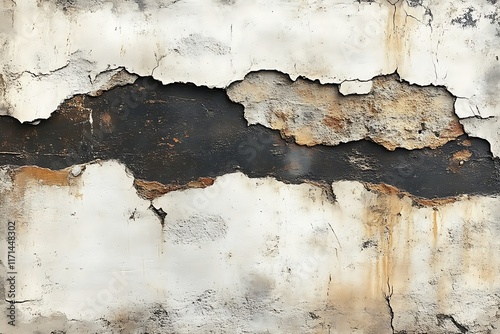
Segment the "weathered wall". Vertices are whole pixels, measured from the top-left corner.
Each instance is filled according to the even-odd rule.
[[[441,1],[419,0],[321,1],[159,0],[119,1],[0,0],[0,155],[0,273],[3,316],[0,320],[0,333],[500,333],[500,213],[499,206],[500,106],[500,4],[495,0]]]

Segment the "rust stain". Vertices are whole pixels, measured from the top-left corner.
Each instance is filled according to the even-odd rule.
[[[472,157],[472,152],[467,149],[465,149],[454,153],[450,159],[449,160],[449,165],[448,169],[452,172],[455,173],[459,173],[461,168],[464,164],[466,162]]]
[[[35,182],[41,185],[52,186],[58,186],[60,187],[69,186],[69,170],[67,169],[54,171],[54,170],[33,166],[24,166],[19,168],[14,171],[14,181],[19,187],[24,188],[27,184],[31,182]]]
[[[472,154],[473,153],[468,150],[461,150],[463,151],[459,151],[453,154],[452,159],[457,160],[459,160],[468,161],[472,155]]]
[[[196,180],[190,182],[186,185],[190,188],[205,188],[209,186],[213,185],[214,181],[216,181],[212,178],[206,177],[201,177]]]
[[[159,182],[155,181],[149,181],[138,179],[134,179],[134,186],[139,196],[145,199],[149,200],[153,200],[165,194],[173,191],[189,189],[190,188],[205,188],[209,186],[213,185],[215,179],[207,177],[201,177],[196,180],[189,182],[185,185],[173,184],[163,184]]]
[[[468,139],[464,139],[466,140],[461,141],[461,145],[465,146],[466,147],[470,147],[472,146],[472,142]]]
[[[90,109],[84,106],[86,102],[84,95],[78,95],[66,101],[58,108],[58,112],[63,114],[73,123],[83,123],[89,120],[90,113]]]
[[[370,191],[388,195],[397,195],[403,193],[401,190],[394,186],[383,183],[376,184],[366,183],[365,186]]]
[[[324,125],[328,126],[328,127],[336,130],[340,130],[344,128],[344,121],[340,118],[334,117],[330,115],[326,115],[322,122],[323,122]]]
[[[438,235],[438,230],[437,213],[437,209],[434,209],[433,212],[433,236],[434,246],[436,246],[437,239]]]
[[[393,243],[397,240],[394,235],[394,227],[403,221],[401,213],[406,205],[410,204],[401,200],[400,194],[394,191],[393,187],[381,185],[383,193],[377,193],[375,197],[371,197],[369,201],[366,205],[363,220],[365,228],[365,236],[371,240],[376,240],[378,247],[378,251],[375,260],[368,273],[367,281],[371,282],[370,291],[372,295],[380,294],[381,290],[388,294],[388,283],[394,275],[395,270],[407,270],[409,266],[408,261],[401,263],[402,260],[396,261],[393,253],[400,246]]]
[[[417,206],[426,207],[433,207],[440,206],[456,202],[460,199],[457,197],[431,198],[431,199],[415,196],[407,192],[401,190],[396,187],[386,184],[382,183],[376,184],[368,183],[364,183],[364,186],[370,191],[382,194],[391,195],[396,195],[400,198],[407,197],[411,199],[413,204]]]
[[[100,118],[100,126],[103,130],[104,128],[107,133],[112,132],[113,128],[112,119],[111,115],[107,112],[106,112],[102,114]]]
[[[183,188],[179,185],[165,185],[161,183],[154,181],[149,181],[138,179],[134,179],[134,187],[136,188],[138,195],[145,199],[152,200],[165,194],[169,192],[181,189]]]
[[[410,195],[415,203],[416,203],[421,206],[426,207],[431,207],[442,206],[448,204],[453,203],[459,200],[458,197],[449,197],[441,198],[429,199],[413,196]]]
[[[435,134],[442,138],[448,138],[451,140],[453,140],[462,135],[465,133],[462,124],[459,123],[458,119],[452,119],[448,124],[448,126],[444,128],[441,132]],[[469,142],[470,144],[470,141],[466,141]],[[435,148],[437,147],[432,147]]]

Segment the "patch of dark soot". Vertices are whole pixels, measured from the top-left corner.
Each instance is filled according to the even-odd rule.
[[[164,85],[150,78],[141,78],[135,84],[112,89],[96,97],[81,95],[65,101],[51,117],[37,125],[21,124],[11,117],[0,117],[0,165],[34,165],[54,169],[59,169],[97,159],[115,159],[124,163],[134,174],[136,178],[170,184],[186,184],[201,177],[214,177],[239,170],[252,178],[271,176],[288,183],[309,181],[330,183],[339,180],[354,180],[373,183],[387,183],[417,196],[429,198],[453,196],[464,194],[497,194],[500,189],[498,169],[499,159],[493,159],[487,141],[463,136],[437,149],[424,149],[409,151],[401,148],[391,152],[376,144],[365,140],[343,144],[333,147],[324,146],[304,147],[282,138],[279,132],[258,125],[249,127],[243,116],[243,107],[230,101],[223,89],[212,89],[186,84]],[[451,171],[450,166],[451,156],[465,149],[472,153],[470,159]]]

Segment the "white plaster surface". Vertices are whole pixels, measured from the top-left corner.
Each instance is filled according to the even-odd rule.
[[[458,333],[456,322],[472,333],[498,333],[500,308],[500,258],[499,198],[463,197],[447,204],[415,205],[407,195],[369,191],[361,183],[348,181],[333,183],[332,188],[336,201],[332,201],[325,190],[309,184],[288,185],[270,178],[251,179],[239,173],[219,177],[211,187],[171,192],[153,201],[154,207],[167,213],[163,227],[147,202],[137,196],[131,175],[116,161],[88,164],[76,178],[66,170],[67,182],[58,171],[59,186],[52,174],[17,172],[13,188],[10,173],[0,173],[1,217],[17,223],[17,297],[18,327],[13,329],[0,321],[0,332],[11,333],[64,330],[68,333],[339,333],[392,333],[388,300],[394,313],[394,330],[412,333]],[[5,228],[2,224],[1,244],[5,245]],[[6,261],[5,246],[0,251],[2,262]]]
[[[378,75],[397,71],[403,80],[420,85],[444,85],[457,98],[456,112],[460,117],[477,116],[484,118],[499,116],[500,84],[499,45],[500,41],[499,4],[495,1],[440,1],[436,0],[362,1],[325,0],[321,1],[229,1],[225,0],[195,1],[148,0],[134,1],[15,1],[3,0],[0,4],[0,97],[1,113],[10,115],[22,121],[48,118],[62,100],[74,94],[94,91],[95,85],[88,80],[104,71],[122,68],[141,76],[151,75],[164,83],[187,82],[214,87],[225,87],[254,70],[274,69],[290,75],[293,79],[302,76],[325,83],[340,83],[346,80],[368,80]],[[488,130],[489,119],[473,133],[493,142],[497,137]]]
[[[368,81],[350,80],[352,81],[345,81],[340,84],[339,88],[339,92],[343,95],[349,95],[356,94],[358,95],[363,94],[367,94],[371,91],[373,86],[373,82],[371,81],[372,80]]]

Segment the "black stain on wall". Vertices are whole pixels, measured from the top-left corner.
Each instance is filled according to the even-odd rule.
[[[415,195],[429,198],[452,196],[463,194],[496,194],[500,192],[499,161],[492,158],[487,141],[463,136],[437,149],[425,149],[410,151],[401,148],[391,152],[376,144],[365,140],[343,144],[333,147],[322,146],[304,147],[281,138],[279,132],[260,126],[248,126],[243,116],[243,107],[229,100],[224,90],[207,88],[186,84],[173,84],[165,86],[149,78],[141,78],[133,85],[116,88],[97,97],[77,96],[63,103],[53,116],[36,126],[22,124],[10,117],[0,117],[0,165],[35,165],[53,169],[57,169],[98,159],[116,159],[127,165],[133,172],[136,178],[168,184],[184,184],[202,177],[214,177],[239,170],[251,177],[273,176],[285,182],[298,183],[305,181],[330,182],[341,180],[357,180],[365,182],[390,184]],[[468,161],[457,162],[450,171],[450,158],[465,150],[472,154]]]
[[[477,22],[478,20],[474,18],[475,9],[472,7],[468,7],[466,11],[460,16],[453,19],[451,21],[452,24],[460,25],[462,28],[475,27],[477,26]]]

